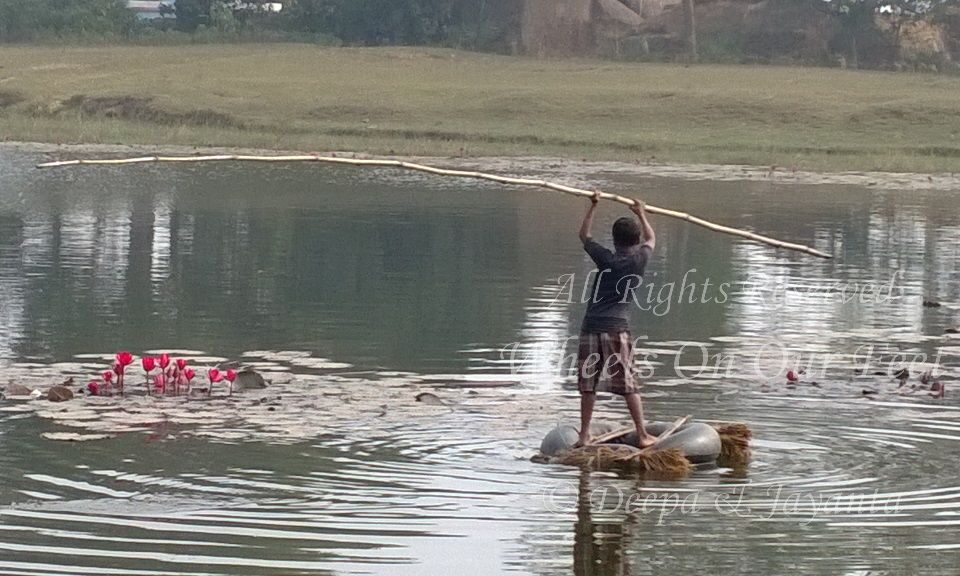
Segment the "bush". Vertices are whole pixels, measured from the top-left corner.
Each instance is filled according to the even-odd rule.
[[[236,11],[226,0],[178,0],[175,5],[175,18],[141,22],[126,6],[126,0],[0,0],[0,42],[101,42],[130,41],[138,43],[230,42],[235,41],[294,41],[328,45],[344,43],[358,45],[450,45],[462,48],[513,51],[520,8],[515,0],[330,0],[302,0],[284,2],[284,9],[280,14],[250,10]],[[248,5],[256,5],[261,0],[247,0]]]
[[[741,63],[747,59],[744,48],[744,35],[741,33],[724,31],[705,36],[701,36],[699,40],[699,56],[703,61],[719,63]]]
[[[136,17],[123,0],[0,0],[0,42],[13,42],[46,39],[85,38],[98,38],[111,39],[128,37],[137,27]]]

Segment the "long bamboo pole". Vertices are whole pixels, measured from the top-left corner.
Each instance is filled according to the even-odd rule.
[[[447,169],[398,160],[345,158],[333,156],[307,155],[269,156],[238,155],[210,155],[206,156],[148,156],[120,159],[90,159],[57,161],[38,164],[36,168],[54,168],[84,165],[122,165],[161,162],[185,163],[223,161],[280,162],[316,162],[345,165],[389,167],[418,171],[438,175],[487,180],[503,184],[544,188],[581,197],[589,197],[597,194],[599,198],[616,202],[629,206],[635,205],[636,200],[621,195],[572,187],[539,179],[515,178],[473,171]],[[714,223],[687,213],[658,207],[647,204],[645,209],[651,213],[679,219],[710,230],[746,239],[778,248],[801,252],[821,258],[830,259],[831,255],[807,246],[783,241],[748,231]]]

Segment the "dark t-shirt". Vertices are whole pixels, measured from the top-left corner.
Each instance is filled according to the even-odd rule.
[[[634,292],[641,283],[645,267],[651,255],[651,248],[645,244],[613,252],[591,239],[584,241],[584,248],[596,265],[598,269],[594,278],[587,309],[582,326],[580,331],[589,333],[618,332],[629,330],[630,307],[635,305]]]

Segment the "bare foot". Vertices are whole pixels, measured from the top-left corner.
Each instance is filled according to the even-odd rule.
[[[646,434],[641,436],[637,435],[640,439],[638,443],[641,449],[647,448],[653,445],[658,441],[658,437]]]
[[[587,436],[580,436],[578,440],[571,448],[580,448],[590,444],[592,439],[589,435]]]

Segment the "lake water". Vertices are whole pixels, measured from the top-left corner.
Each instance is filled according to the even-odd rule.
[[[63,404],[9,400],[0,403],[0,574],[574,574],[941,574],[955,570],[960,504],[956,457],[960,450],[960,411],[954,386],[960,344],[943,330],[957,325],[960,199],[952,192],[754,182],[709,183],[598,172],[563,181],[629,194],[639,190],[652,203],[835,253],[831,261],[779,252],[655,216],[659,244],[635,318],[645,366],[647,416],[662,421],[688,414],[713,422],[747,422],[755,434],[753,460],[746,470],[714,470],[671,481],[531,463],[541,438],[556,422],[576,422],[579,399],[565,365],[583,310],[581,291],[590,268],[575,234],[587,202],[559,195],[384,170],[231,164],[33,169],[47,155],[0,150],[0,382],[47,386],[73,376],[78,387],[122,348],[140,353],[173,350],[202,367],[233,359],[255,367],[274,383],[269,389],[213,399],[82,398]],[[947,398],[899,393],[889,370],[915,361],[909,389],[923,369],[938,363]],[[609,397],[598,404],[599,420],[625,422],[623,401]],[[610,223],[624,210],[603,204],[595,234],[606,242]],[[76,443],[51,440],[44,433],[110,434],[110,439]],[[787,387],[783,373],[798,366],[807,369],[802,383]],[[445,406],[414,401],[424,390],[436,393]],[[923,299],[944,302],[941,308],[924,308]]]

